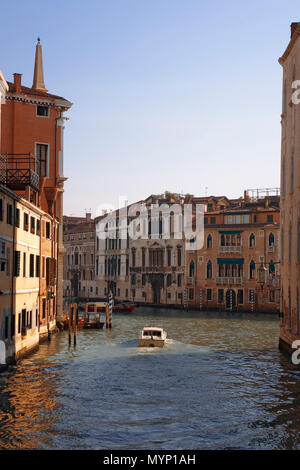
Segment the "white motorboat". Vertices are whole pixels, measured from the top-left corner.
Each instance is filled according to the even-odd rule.
[[[166,341],[167,335],[166,331],[161,327],[149,326],[145,326],[147,327],[144,327],[139,337],[139,346],[142,347],[164,347]]]

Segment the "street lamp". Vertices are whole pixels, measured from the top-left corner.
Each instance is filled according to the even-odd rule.
[[[265,283],[266,285],[267,275],[267,269],[264,264],[265,263],[261,263],[261,265],[258,269],[258,282],[263,290]]]

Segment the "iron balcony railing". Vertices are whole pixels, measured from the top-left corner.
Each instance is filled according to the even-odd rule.
[[[38,191],[39,189],[39,175],[37,171],[38,167],[36,157],[29,153],[27,154],[0,154],[0,183],[5,185],[14,190],[23,190],[26,186],[30,186],[33,190]]]

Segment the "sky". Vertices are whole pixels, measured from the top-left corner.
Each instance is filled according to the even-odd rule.
[[[22,83],[30,87],[32,83],[36,38],[40,36],[43,49],[44,79],[48,92],[62,96],[74,103],[66,120],[64,140],[64,174],[68,179],[65,184],[64,214],[82,216],[89,210],[95,217],[103,208],[118,207],[121,197],[131,203],[166,190],[200,196],[208,195],[240,197],[245,189],[280,187],[280,128],[282,71],[278,61],[290,39],[290,22],[300,21],[299,2],[294,0],[253,0],[249,2],[237,0],[55,0],[15,0],[1,6],[2,19],[1,28],[2,41],[0,67],[6,79],[12,81],[14,72],[23,73]]]

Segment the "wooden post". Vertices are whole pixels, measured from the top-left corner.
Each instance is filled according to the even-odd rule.
[[[68,327],[69,341],[69,345],[71,345],[71,322],[72,308],[72,304],[70,304],[69,306],[69,310]]]
[[[110,327],[109,326],[109,307],[107,304],[105,308],[106,318],[106,328]]]
[[[88,315],[88,305],[86,302],[84,309],[84,321],[85,323]]]
[[[74,341],[74,347],[76,344],[77,328],[77,304],[75,303],[73,303],[73,325]]]
[[[109,328],[113,327],[112,326],[112,318],[113,302],[113,297],[111,292],[110,291],[109,298]]]

